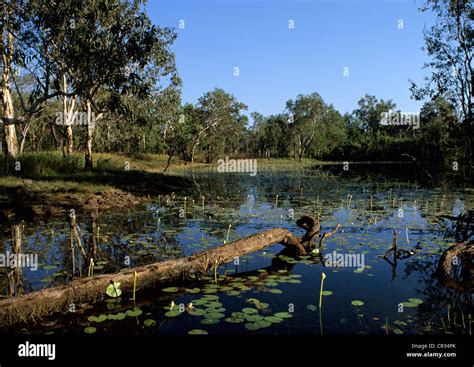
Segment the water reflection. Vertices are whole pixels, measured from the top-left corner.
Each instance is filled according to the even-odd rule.
[[[116,272],[131,267],[183,256],[274,227],[285,227],[298,235],[302,234],[294,222],[300,217],[308,214],[320,219],[326,233],[341,222],[343,231],[329,238],[321,252],[302,257],[278,246],[242,258],[238,264],[227,264],[218,270],[222,278],[218,286],[236,282],[234,278],[243,278],[244,291],[222,291],[218,293],[226,312],[239,312],[247,299],[257,298],[269,304],[273,311],[287,310],[292,303],[296,310],[290,321],[276,324],[260,332],[308,333],[321,332],[324,323],[324,333],[384,333],[399,330],[403,332],[469,332],[472,310],[472,293],[455,290],[441,284],[436,276],[437,265],[441,254],[452,242],[462,242],[472,238],[472,207],[474,196],[469,189],[446,186],[423,188],[415,181],[401,181],[374,174],[371,180],[319,169],[285,172],[261,172],[256,176],[207,172],[194,173],[195,195],[186,197],[175,194],[161,196],[151,203],[122,212],[96,212],[2,227],[2,251],[38,253],[40,261],[40,270],[16,269],[2,269],[1,285],[5,297],[64,283],[78,277]],[[192,328],[201,328],[200,319],[187,318],[183,321],[165,316],[164,308],[171,302],[188,304],[198,296],[187,293],[185,289],[206,287],[212,279],[205,279],[169,295],[155,289],[140,293],[136,304],[115,300],[114,312],[139,306],[159,323],[161,333],[183,333]],[[332,252],[364,255],[367,266],[363,271],[346,267],[324,267],[324,255]],[[327,273],[326,285],[333,294],[324,298],[324,320],[309,307],[318,302],[321,271]],[[250,332],[241,325],[222,322],[207,326],[211,332],[230,333]],[[143,333],[147,331],[125,322],[120,327],[108,325],[107,331],[121,333]],[[65,320],[72,318],[82,326],[88,315],[66,315],[57,325],[76,325]],[[290,275],[301,275],[301,283],[283,281],[274,286],[271,280]],[[412,298],[420,299],[423,303],[400,312],[398,305]],[[398,257],[396,252],[383,260],[384,255],[393,245],[394,229],[398,237]],[[90,312],[95,315],[110,309],[99,303]],[[355,300],[363,300],[364,306],[355,307],[351,304]],[[76,327],[58,326],[58,331],[70,331]]]

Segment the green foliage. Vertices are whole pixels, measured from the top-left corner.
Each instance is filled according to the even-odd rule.
[[[119,297],[122,293],[122,291],[120,288],[120,282],[113,282],[107,286],[106,290],[106,294],[110,297],[115,298]]]

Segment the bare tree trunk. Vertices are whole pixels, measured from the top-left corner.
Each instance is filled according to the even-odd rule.
[[[4,20],[6,19],[10,20],[13,15],[13,10],[14,2],[11,2],[10,9],[7,9],[7,3],[3,2],[2,10],[3,14],[0,44],[0,49],[2,61],[2,84],[1,82],[2,94],[3,120],[14,118],[13,100],[12,102],[10,79],[12,70],[13,48],[13,36],[7,27],[11,26],[10,22]],[[15,158],[18,154],[18,144],[15,125],[14,124],[4,125],[4,151],[6,155]],[[8,43],[5,46],[5,37]]]
[[[92,147],[93,141],[93,136],[95,125],[92,121],[93,116],[92,115],[91,103],[89,101],[86,103],[87,109],[87,132],[85,150],[85,168],[88,169],[93,169]]]
[[[65,131],[66,139],[66,143],[67,149],[66,147],[66,152],[68,156],[71,156],[73,152],[73,135],[72,126],[68,125],[70,126],[67,126]]]
[[[191,164],[195,163],[194,162],[195,148],[199,145],[201,137],[203,136],[206,131],[215,126],[216,126],[219,121],[216,119],[213,121],[208,125],[202,129],[201,129],[196,138],[194,142],[191,154]]]
[[[75,110],[75,97],[71,97],[70,102],[68,96],[64,95],[63,98],[63,118],[62,120],[66,127],[65,133],[65,137],[66,147],[65,151],[68,156],[71,156],[73,152],[73,134],[72,125],[75,119],[77,114],[74,110]],[[65,74],[63,74],[63,92],[67,94],[68,90],[67,79]]]

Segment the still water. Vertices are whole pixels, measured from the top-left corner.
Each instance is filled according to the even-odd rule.
[[[392,172],[357,175],[331,171],[319,168],[285,171],[261,171],[256,175],[208,172],[189,174],[195,184],[194,195],[185,198],[179,195],[162,196],[148,204],[120,212],[104,212],[77,215],[77,233],[86,252],[94,247],[94,274],[118,272],[123,269],[167,259],[181,257],[275,227],[287,228],[297,236],[305,232],[295,224],[303,214],[321,219],[321,233],[331,231],[340,223],[342,228],[326,241],[323,250],[311,256],[293,258],[278,254],[284,247],[277,244],[222,266],[213,274],[194,283],[137,293],[135,302],[126,297],[106,299],[89,307],[41,322],[34,329],[3,327],[2,333],[62,334],[66,333],[129,334],[185,334],[190,333],[227,334],[263,333],[268,334],[379,334],[472,333],[472,293],[455,291],[439,283],[435,273],[441,253],[452,244],[473,238],[472,226],[452,219],[473,209],[474,193],[472,187],[458,187],[448,184],[430,186]],[[20,224],[23,253],[38,254],[39,265],[36,271],[23,268],[20,276],[22,292],[29,292],[64,283],[74,278],[87,276],[90,270],[77,248],[73,258],[71,251],[71,229],[66,217]],[[397,234],[399,247],[413,253],[409,258],[394,261],[391,255],[387,261],[382,257],[392,245],[394,230]],[[12,247],[12,227],[2,226],[1,238],[4,253]],[[0,284],[4,298],[7,293],[8,281],[2,273]],[[328,255],[352,260],[348,262],[330,264]],[[325,276],[321,295],[322,272]]]

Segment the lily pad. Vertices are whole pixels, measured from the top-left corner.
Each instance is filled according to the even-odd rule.
[[[311,311],[317,311],[317,306],[310,304],[309,306],[308,304],[306,308]]]
[[[199,309],[195,308],[187,313],[191,314],[189,315],[196,316],[202,316],[206,314],[206,311],[202,309]]]
[[[231,318],[226,318],[225,321],[231,323],[240,323],[245,321],[245,319],[236,317],[229,317]]]
[[[110,284],[109,284],[106,289],[106,294],[111,297],[115,298],[119,297],[122,293],[122,291],[120,288],[120,282],[114,282]]]
[[[144,326],[149,327],[155,326],[156,325],[156,321],[152,319],[148,319],[144,321]]]
[[[89,327],[91,326],[87,327],[84,330],[85,333],[92,334],[96,332],[98,330],[94,327]]]
[[[410,302],[401,302],[402,306],[405,307],[410,308],[414,308],[418,307],[419,304]]]
[[[195,329],[188,331],[188,334],[191,335],[208,335],[208,332],[204,330],[200,329]]]
[[[351,302],[352,305],[357,306],[363,306],[364,304],[364,302],[359,300],[355,300]]]
[[[264,320],[260,320],[260,321],[255,322],[255,325],[259,327],[257,328],[265,328],[271,326],[272,323],[268,321]]]
[[[284,321],[283,318],[278,317],[274,316],[268,316],[263,318],[265,319],[265,320],[272,323],[280,323]]]
[[[187,288],[184,290],[188,293],[195,294],[200,292],[201,291],[200,288]]]
[[[218,291],[218,289],[214,288],[205,288],[203,292],[206,293],[217,293]]]
[[[424,301],[418,298],[409,298],[409,302],[411,303],[420,304],[424,303],[422,302]]]
[[[207,325],[216,324],[220,322],[220,319],[216,318],[203,318],[205,319],[201,320],[201,323]]]
[[[118,313],[114,316],[116,316],[116,320],[122,320],[126,318],[126,314],[122,312]]]
[[[270,289],[269,288],[268,292],[274,294],[282,294],[283,292],[282,290],[274,288]]]
[[[249,315],[246,317],[247,321],[251,322],[255,322],[260,321],[264,319],[262,316],[254,314],[255,315]]]
[[[173,309],[175,310],[171,310],[165,313],[165,316],[170,317],[175,317],[180,315],[181,313],[179,309]]]
[[[328,290],[326,290],[322,292],[322,295],[325,296],[329,296],[333,294],[333,292]]]
[[[223,304],[219,302],[209,302],[211,303],[207,303],[207,307],[212,308],[219,308],[223,306]]]
[[[107,316],[103,314],[102,314],[97,317],[95,316],[90,316],[88,319],[88,321],[93,322],[99,322],[97,323],[104,322],[106,319],[107,321]]]
[[[165,292],[170,293],[177,292],[178,290],[178,288],[176,287],[169,287],[167,288],[163,288],[162,291]]]
[[[139,308],[135,308],[132,310],[128,310],[125,312],[126,316],[132,317],[136,317],[141,315],[143,312]]]
[[[293,316],[288,312],[277,312],[279,313],[275,313],[273,316],[280,318],[284,318],[283,319],[287,318],[291,318]]]
[[[214,295],[205,295],[201,298],[203,299],[210,300],[218,300],[219,298],[218,296]]]
[[[258,310],[254,308],[243,308],[242,311],[243,312],[247,314],[254,314],[258,313]]]
[[[207,313],[203,316],[206,318],[211,319],[217,319],[224,318],[225,316],[225,314],[217,312],[213,312],[209,313]]]

